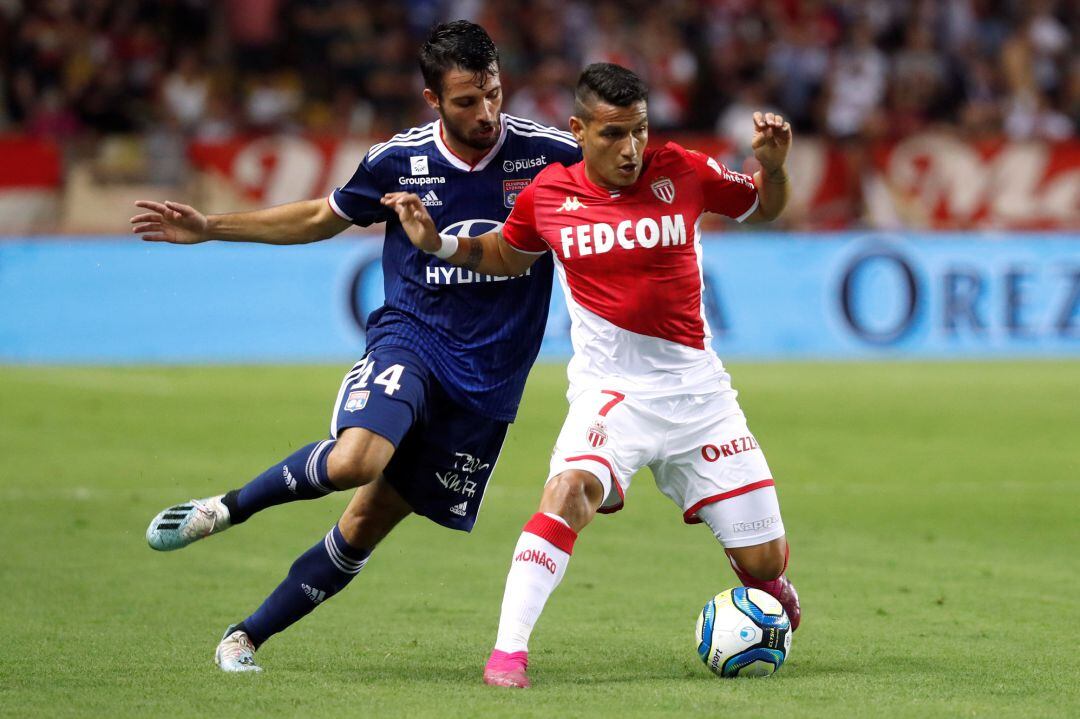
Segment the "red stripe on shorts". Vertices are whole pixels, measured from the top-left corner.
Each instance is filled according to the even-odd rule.
[[[597,462],[603,464],[608,470],[611,476],[611,481],[619,496],[619,504],[607,507],[600,506],[598,512],[607,514],[617,512],[623,508],[625,499],[624,491],[619,483],[615,472],[608,460],[598,455],[579,455],[581,456],[567,457],[564,461],[569,462],[583,460],[588,460]]]
[[[708,497],[698,501],[684,513],[683,517],[686,524],[695,524],[702,522],[696,515],[701,508],[709,504],[728,499],[748,493],[755,490],[776,485],[772,478],[748,484],[730,491]]]

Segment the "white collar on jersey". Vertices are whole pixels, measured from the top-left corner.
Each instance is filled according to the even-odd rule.
[[[486,168],[498,153],[503,145],[507,134],[507,127],[505,115],[500,114],[500,135],[496,143],[485,156],[476,163],[471,165],[451,151],[443,141],[441,119],[435,122],[434,142],[437,148],[450,165],[458,169],[467,172],[477,172]]]

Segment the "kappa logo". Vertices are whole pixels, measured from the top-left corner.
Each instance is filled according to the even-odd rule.
[[[314,588],[306,584],[301,584],[301,588],[309,599],[316,605],[322,602],[326,597],[325,591]]]
[[[428,156],[410,156],[411,175],[428,175],[429,173]]]
[[[582,209],[587,209],[588,206],[580,202],[577,196],[567,196],[561,207],[557,208],[556,212],[570,212]]]
[[[283,474],[288,490],[295,494],[297,487],[297,483],[288,466],[283,466]]]
[[[779,522],[780,518],[776,514],[763,519],[746,522],[736,522],[732,524],[733,531],[737,533],[744,532],[765,530],[770,528]]]
[[[675,187],[673,181],[667,177],[662,177],[652,182],[651,187],[652,191],[657,198],[667,204],[672,204],[675,197]]]
[[[449,510],[453,514],[464,517],[467,513],[467,501],[458,504],[450,507]]]
[[[589,427],[586,434],[586,438],[589,444],[594,448],[598,448],[606,445],[608,438],[606,425],[601,420],[597,420]]]
[[[441,206],[443,205],[443,203],[433,190],[429,190],[421,199],[422,204],[426,207]]]

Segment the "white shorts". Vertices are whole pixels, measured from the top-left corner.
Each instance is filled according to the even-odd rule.
[[[725,547],[753,546],[783,536],[784,531],[770,469],[730,388],[711,394],[650,397],[621,392],[614,386],[609,389],[591,389],[580,392],[573,400],[553,453],[548,480],[568,469],[584,470],[596,476],[604,486],[605,498],[599,511],[607,513],[621,509],[633,475],[647,465],[652,472],[659,490],[682,509],[684,522],[691,524],[703,521],[697,514],[705,506],[723,501],[723,511],[709,510],[710,526]]]

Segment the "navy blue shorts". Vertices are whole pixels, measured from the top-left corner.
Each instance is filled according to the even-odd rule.
[[[474,524],[489,480],[501,451],[509,424],[479,415],[461,406],[448,396],[437,379],[418,355],[407,349],[398,347],[379,347],[371,351],[346,374],[338,395],[331,424],[331,435],[336,438],[343,429],[351,427],[363,428],[387,438],[397,448],[384,473],[385,479],[395,488],[417,513],[449,528],[470,532]]]

